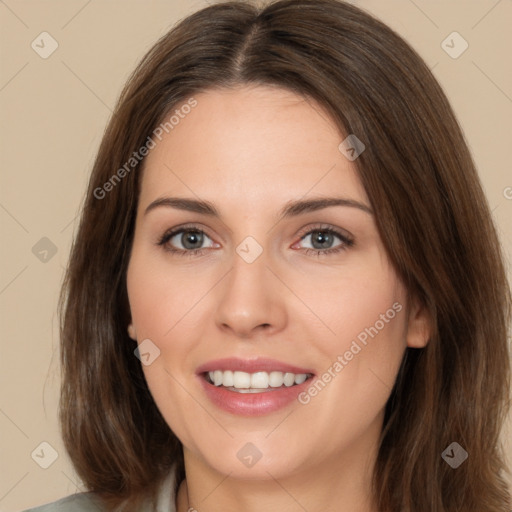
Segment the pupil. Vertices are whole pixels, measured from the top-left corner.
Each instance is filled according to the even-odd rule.
[[[202,234],[198,232],[190,231],[192,232],[185,233],[182,238],[182,242],[184,247],[188,249],[194,249],[199,248],[194,246],[194,244],[198,244],[200,248],[201,244],[202,246]]]
[[[314,247],[317,248],[328,248],[325,246],[328,246],[332,241],[332,235],[329,233],[324,232],[320,231],[316,232],[317,237],[313,236],[313,247],[317,241],[320,245],[320,247]]]

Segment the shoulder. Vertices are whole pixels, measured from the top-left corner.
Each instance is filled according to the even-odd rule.
[[[53,502],[23,511],[24,512],[103,512],[106,510],[102,505],[100,500],[93,492],[87,492],[85,493],[78,493],[65,497]]]
[[[108,512],[98,494],[91,491],[73,494],[50,503],[33,508],[27,509],[21,512]],[[176,465],[173,465],[168,474],[164,479],[160,487],[156,512],[176,512],[175,504],[176,494]],[[143,505],[143,511],[150,510],[150,506]]]

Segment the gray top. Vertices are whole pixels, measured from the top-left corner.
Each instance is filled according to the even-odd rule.
[[[25,510],[24,512],[104,512],[107,510],[102,506],[98,496],[92,492],[83,492],[74,494],[48,504]],[[174,485],[174,479],[175,469],[173,468],[163,483],[159,492],[158,502],[156,511],[151,510],[149,506],[142,509],[141,512],[176,512]]]

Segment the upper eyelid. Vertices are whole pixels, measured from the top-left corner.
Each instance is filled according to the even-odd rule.
[[[309,234],[314,231],[331,231],[335,232],[336,236],[343,236],[350,239],[354,238],[352,234],[347,231],[347,230],[340,227],[333,226],[329,224],[316,224],[318,225],[308,226],[299,232],[302,234],[298,235],[301,239],[305,236]]]

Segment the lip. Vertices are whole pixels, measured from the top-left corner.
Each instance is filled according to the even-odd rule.
[[[210,371],[220,370],[225,371],[229,370],[236,371],[243,371],[249,373],[255,373],[261,371],[269,372],[278,371],[287,372],[297,374],[305,373],[306,374],[316,374],[313,370],[306,368],[302,368],[272,359],[259,357],[252,359],[226,358],[210,361],[197,368],[196,372],[197,376]]]
[[[234,415],[251,417],[269,414],[286,407],[296,400],[299,394],[310,386],[315,376],[315,372],[310,369],[302,368],[272,359],[262,358],[247,360],[235,358],[228,358],[207,362],[196,369],[196,375],[207,398],[217,407]],[[271,390],[258,393],[241,393],[213,385],[205,379],[204,374],[216,370],[223,370],[244,371],[248,373],[277,371],[288,372],[297,374],[304,373],[313,375],[301,384],[288,387],[275,388]]]

